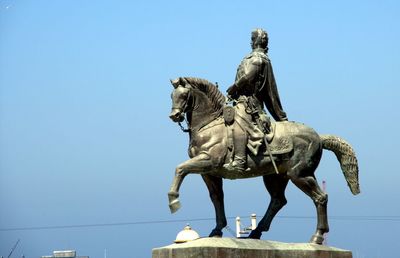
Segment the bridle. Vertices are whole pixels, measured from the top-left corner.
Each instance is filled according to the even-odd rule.
[[[184,106],[182,108],[174,106],[173,104],[172,109],[181,109],[183,113],[186,113],[187,109],[189,105],[189,101],[191,97],[191,90],[189,90],[188,93]],[[187,133],[191,131],[189,124],[187,120],[186,115],[184,115],[184,118],[187,125],[187,128],[185,129],[181,122],[178,122],[178,124],[181,130],[185,133]]]

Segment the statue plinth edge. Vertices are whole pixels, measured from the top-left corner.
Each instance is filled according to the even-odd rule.
[[[273,241],[249,239],[221,238],[201,238],[196,240],[180,244],[174,244],[163,247],[152,249],[152,258],[187,258],[191,257],[202,258],[224,258],[231,257],[252,258],[256,257],[265,258],[283,257],[292,258],[352,258],[352,252],[350,251],[328,246],[306,243],[286,243]]]

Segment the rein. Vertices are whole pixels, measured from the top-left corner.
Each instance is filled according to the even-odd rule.
[[[186,130],[184,127],[181,123],[182,122],[178,122],[178,126],[179,125],[181,130],[183,131],[181,132],[187,133],[191,131],[192,130],[188,127]],[[185,117],[186,124],[188,125],[188,123]]]
[[[186,118],[186,115],[185,117],[185,121],[188,127],[185,129],[183,125],[179,121],[178,124],[179,126],[182,131],[182,132],[187,133],[189,133],[191,130],[188,122]],[[189,93],[187,97],[187,99],[183,108],[182,107],[183,112],[186,112],[188,107],[189,101],[192,95],[190,90]]]

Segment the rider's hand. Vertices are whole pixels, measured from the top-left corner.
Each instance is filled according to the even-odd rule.
[[[234,98],[235,94],[236,96],[237,86],[234,84],[228,88],[227,91],[228,95],[229,95],[233,98]]]

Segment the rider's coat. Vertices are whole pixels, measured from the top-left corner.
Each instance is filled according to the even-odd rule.
[[[248,148],[255,154],[258,152],[258,148],[262,143],[264,128],[258,128],[254,120],[256,114],[268,130],[270,123],[264,110],[264,103],[272,117],[277,121],[287,121],[287,117],[282,107],[276,85],[271,63],[264,48],[255,49],[241,61],[236,73],[235,84],[228,90],[228,94],[236,100],[236,108],[238,117],[237,122],[241,127],[249,136]]]

